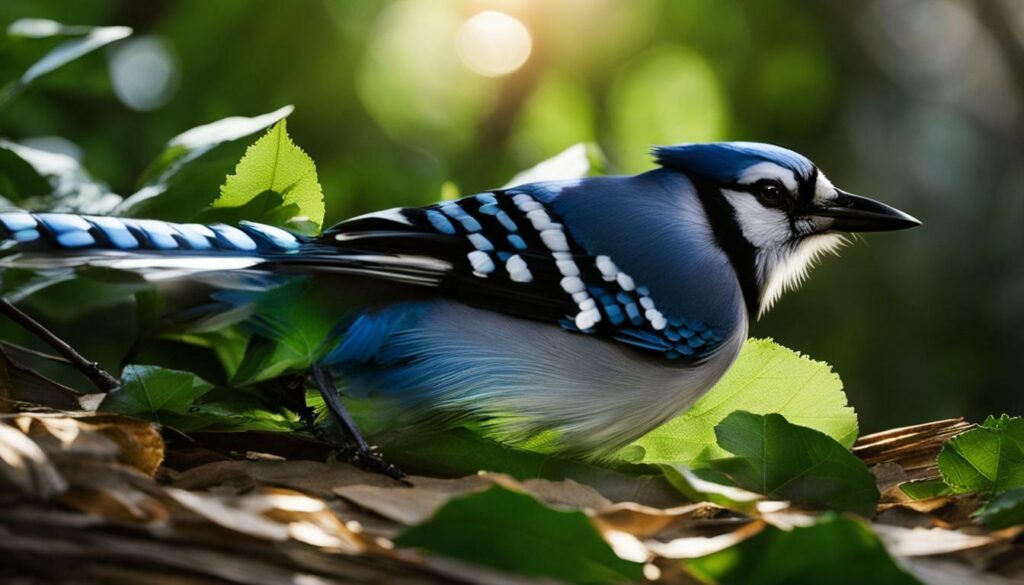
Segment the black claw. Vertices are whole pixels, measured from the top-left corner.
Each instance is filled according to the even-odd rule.
[[[404,478],[405,474],[400,469],[384,460],[375,447],[369,445],[363,438],[355,422],[340,399],[329,371],[314,365],[310,371],[310,376],[324,400],[328,410],[337,426],[337,440],[330,441],[342,457],[368,471],[381,474],[411,486]],[[313,432],[317,433],[317,427],[312,425]]]
[[[357,451],[353,459],[361,467],[369,471],[381,474],[410,485],[407,481],[404,481],[406,474],[397,467],[383,459],[381,456],[371,451]]]

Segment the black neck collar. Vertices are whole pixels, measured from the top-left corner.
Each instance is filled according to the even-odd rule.
[[[717,243],[725,252],[737,275],[747,310],[752,321],[759,314],[761,293],[756,274],[756,248],[743,236],[733,208],[724,198],[719,187],[709,180],[691,177],[708,218]]]

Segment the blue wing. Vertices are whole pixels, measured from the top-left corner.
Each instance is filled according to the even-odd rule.
[[[448,265],[437,286],[441,294],[473,306],[556,324],[571,332],[605,337],[640,351],[687,362],[703,358],[721,342],[723,338],[700,321],[661,313],[647,288],[618,267],[611,258],[589,250],[576,241],[558,214],[527,186],[514,189],[490,192],[421,208],[401,208],[353,219],[334,226],[315,241],[327,257],[331,248],[401,256],[405,254],[438,259]],[[374,322],[373,332],[380,332],[380,323]]]

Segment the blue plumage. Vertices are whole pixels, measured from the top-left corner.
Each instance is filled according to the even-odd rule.
[[[214,251],[224,253],[286,253],[297,250],[303,238],[281,229],[252,222],[241,222],[239,227],[221,225],[175,224],[161,221],[51,213],[31,214],[21,211],[0,213],[0,233],[19,241],[36,240],[40,235],[44,238],[40,246],[71,251],[88,251],[105,250],[125,252],[142,251],[170,253]],[[17,234],[35,234],[32,238],[22,239]]]
[[[729,143],[703,143],[687,144],[654,148],[654,154],[657,162],[667,167],[710,178],[723,183],[729,183],[736,180],[743,171],[761,163],[772,163],[792,171],[803,177],[810,177],[814,169],[813,163],[805,157],[790,150],[777,146],[757,143],[731,142]]]
[[[155,278],[203,273],[245,275],[218,281],[250,292],[217,294],[222,306],[239,308],[265,287],[302,276],[314,287],[337,286],[331,327],[315,365],[341,376],[345,393],[375,400],[377,416],[393,421],[473,421],[499,440],[521,445],[542,434],[549,450],[597,455],[616,449],[689,407],[727,371],[745,338],[749,319],[765,311],[785,288],[795,286],[815,257],[840,242],[835,232],[908,228],[917,221],[891,207],[837,190],[807,158],[781,147],[750,143],[681,144],[654,150],[661,168],[636,176],[587,178],[522,185],[419,208],[401,208],[353,218],[310,238],[275,227],[245,221],[236,227],[59,214],[0,213],[0,235],[7,239],[5,265],[40,267],[96,264],[140,271]],[[274,315],[256,315],[250,329],[266,338],[283,335],[289,325]]]

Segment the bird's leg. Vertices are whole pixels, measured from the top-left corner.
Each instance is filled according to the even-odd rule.
[[[325,429],[316,424],[317,417],[315,409],[307,404],[305,398],[305,389],[308,376],[303,374],[282,375],[276,379],[276,399],[279,405],[298,414],[302,427],[318,440],[328,443],[332,442]]]
[[[24,329],[37,336],[49,345],[84,375],[102,392],[108,393],[120,387],[119,381],[108,373],[97,363],[89,360],[80,354],[71,346],[34,319],[19,309],[6,299],[0,297],[0,311]]]
[[[328,371],[317,365],[313,365],[310,370],[311,378],[324,400],[328,410],[336,423],[343,431],[349,442],[341,446],[351,460],[367,470],[382,474],[401,481],[406,475],[394,465],[384,460],[363,438],[354,420],[340,399],[332,377]]]

